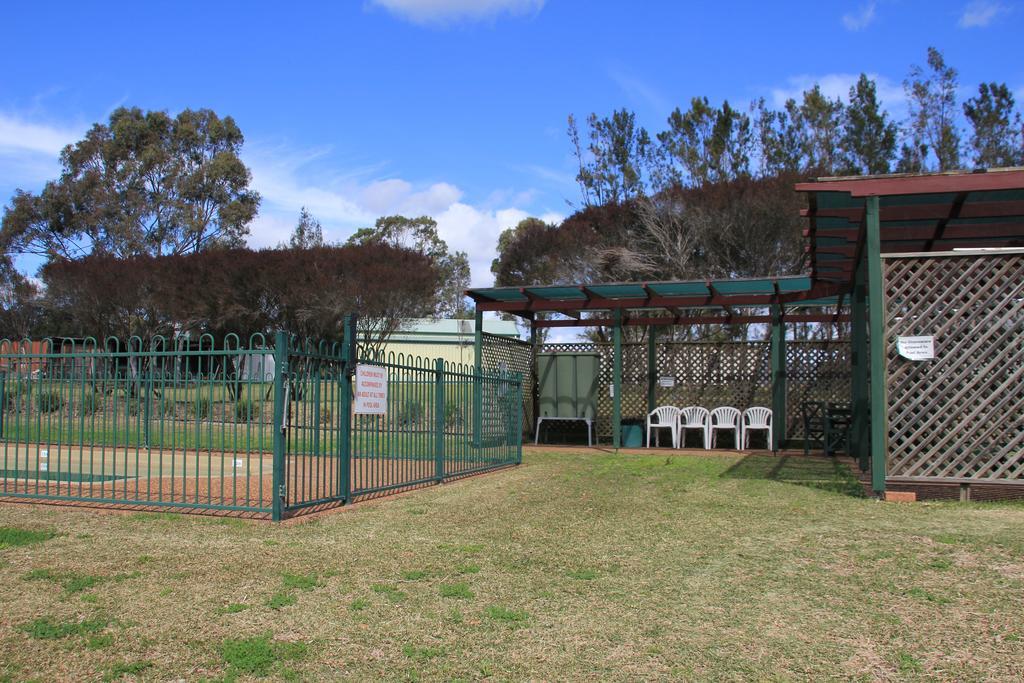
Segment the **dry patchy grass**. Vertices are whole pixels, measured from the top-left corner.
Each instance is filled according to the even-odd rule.
[[[825,461],[732,455],[674,457],[578,452],[529,454],[521,468],[369,503],[303,524],[285,526],[173,515],[116,515],[28,505],[0,505],[0,528],[12,539],[0,552],[0,680],[143,679],[482,679],[1020,679],[1024,673],[1024,506],[1011,504],[883,504],[857,497],[847,473]]]

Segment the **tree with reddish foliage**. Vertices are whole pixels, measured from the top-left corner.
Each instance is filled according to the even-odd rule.
[[[209,332],[219,339],[231,331],[243,338],[255,333],[269,334],[278,329],[318,339],[338,339],[344,314],[357,313],[370,331],[366,343],[378,345],[407,317],[435,294],[438,277],[428,258],[412,250],[378,244],[303,249],[215,249],[192,254],[160,257],[140,256],[124,260],[98,254],[75,261],[55,261],[41,270],[47,286],[47,302],[52,314],[66,317],[69,334],[125,337]]]

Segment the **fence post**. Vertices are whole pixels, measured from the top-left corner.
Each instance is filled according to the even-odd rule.
[[[4,414],[6,410],[6,370],[0,370],[0,438],[3,438],[4,430]]]
[[[278,331],[276,335],[274,357],[275,361],[274,376],[274,403],[273,426],[274,431],[272,477],[272,519],[277,522],[282,519],[285,479],[285,455],[287,440],[284,423],[288,407],[285,403],[285,384],[287,372],[288,346],[288,338],[284,331]]]
[[[435,477],[438,483],[442,482],[445,476],[444,467],[445,419],[445,393],[444,389],[445,363],[443,358],[436,358],[435,363],[435,427]]]
[[[146,448],[151,448],[151,421],[152,417],[151,412],[152,388],[153,383],[152,368],[146,369],[145,384],[145,391],[143,411],[144,429],[144,440]]]
[[[517,435],[515,444],[516,450],[516,464],[520,466],[522,459],[523,431],[521,427],[523,418],[523,375],[517,372],[515,376],[518,383],[518,395],[515,405],[517,406],[516,413],[516,424],[518,428],[513,431]]]
[[[473,404],[473,446],[479,449],[482,445],[482,415],[483,405],[482,368],[483,361],[482,354],[483,339],[482,334],[483,322],[481,310],[475,310],[474,343],[474,381]]]
[[[352,424],[352,377],[355,371],[356,349],[356,317],[353,313],[345,317],[343,328],[343,342],[342,346],[343,366],[341,381],[341,408],[340,461],[341,493],[346,504],[351,502],[351,465],[352,457],[351,446]]]

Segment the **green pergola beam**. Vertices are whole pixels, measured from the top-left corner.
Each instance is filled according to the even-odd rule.
[[[786,369],[785,326],[782,318],[783,310],[781,305],[776,304],[771,307],[771,348],[770,352],[772,377],[772,442],[769,447],[774,451],[780,450],[781,446],[785,441],[785,431],[787,422],[786,409]]]
[[[621,446],[621,401],[622,369],[622,309],[615,309],[613,320],[613,380],[612,389],[613,393],[612,408],[613,447],[618,450]]]
[[[868,431],[868,412],[869,408],[868,381],[869,364],[868,359],[866,280],[866,262],[862,259],[858,264],[854,272],[854,286],[851,302],[851,396],[852,420],[850,437],[851,453],[857,458],[860,469],[866,472],[869,466],[870,442]]]
[[[884,495],[886,486],[887,438],[886,369],[886,354],[887,334],[885,328],[885,308],[880,238],[879,199],[876,195],[866,198],[865,216],[870,332],[870,370],[871,374],[870,391],[871,478],[873,491],[880,496]]]

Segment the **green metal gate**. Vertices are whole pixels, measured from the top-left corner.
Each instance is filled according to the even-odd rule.
[[[244,347],[233,334],[217,345],[212,337],[143,340],[133,337],[125,347],[112,339],[101,346],[91,339],[56,343],[0,340],[0,497],[215,512],[280,519],[305,509],[348,502],[356,498],[436,482],[521,462],[522,375],[477,370],[432,359],[390,355],[358,359],[354,352],[355,320],[349,315],[343,343],[309,343],[279,332],[271,345],[255,334]],[[359,362],[387,370],[389,398],[384,415],[352,415],[353,374]]]

